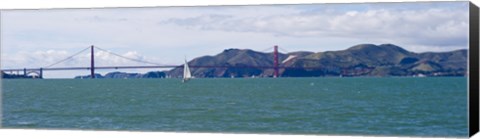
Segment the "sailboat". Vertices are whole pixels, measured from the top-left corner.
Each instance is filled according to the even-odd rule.
[[[185,82],[192,78],[192,77],[188,64],[187,60],[185,59],[184,69],[182,82],[184,83]]]

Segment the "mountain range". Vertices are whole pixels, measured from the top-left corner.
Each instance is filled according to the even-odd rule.
[[[279,65],[279,76],[284,77],[308,77],[331,76],[341,76],[345,77],[358,76],[462,76],[467,75],[467,49],[458,50],[447,52],[431,52],[417,53],[409,51],[393,44],[383,44],[379,45],[369,44],[359,44],[344,50],[335,51],[315,52],[304,51],[287,53],[278,53]],[[197,78],[238,77],[273,77],[274,69],[264,67],[273,67],[274,59],[273,61],[274,54],[259,52],[247,49],[227,49],[222,52],[213,56],[204,56],[196,58],[188,62],[193,76]],[[183,65],[168,71],[156,72],[150,72],[145,74],[116,72],[109,73],[104,76],[96,75],[102,78],[162,78],[167,77],[178,78],[182,77],[183,71]],[[200,67],[195,68],[195,66],[204,66]],[[75,78],[81,78],[80,75]]]
[[[166,77],[166,73],[165,72],[157,71],[152,71],[144,74],[139,73],[135,73],[117,72],[111,72],[104,75],[104,76],[100,74],[94,74],[95,78],[164,78]],[[91,75],[85,75],[83,76],[79,76],[73,77],[76,79],[84,79],[91,78]]]
[[[419,75],[430,76],[465,76],[467,69],[467,50],[465,49],[446,52],[436,52],[414,53],[392,44],[383,44],[379,45],[369,44],[359,44],[344,50],[336,51],[316,52],[318,53],[304,51],[300,52],[294,52],[285,54],[279,53],[279,67],[288,67],[279,69],[280,77],[305,77],[328,76],[415,76]],[[192,68],[192,74],[196,77],[250,77],[254,76],[259,77],[272,77],[274,70],[272,69],[253,68],[255,67],[273,67],[273,53],[264,53],[246,49],[228,49],[214,56],[205,56],[194,59],[187,63],[192,66],[197,65],[248,67],[252,68]],[[182,77],[183,67],[178,67],[166,73],[173,77]]]

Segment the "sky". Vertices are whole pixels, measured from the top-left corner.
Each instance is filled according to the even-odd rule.
[[[127,57],[160,64],[179,65],[183,63],[185,56],[188,60],[205,55],[215,55],[229,48],[249,49],[266,52],[272,51],[273,45],[278,45],[283,53],[298,51],[308,51],[317,52],[342,50],[358,44],[382,44],[389,43],[397,45],[414,52],[441,52],[468,48],[468,2],[419,2],[415,3],[375,3],[353,4],[325,4],[226,6],[173,7],[65,9],[31,10],[4,10],[0,13],[1,69],[18,68],[34,68],[45,67],[74,54],[92,45]],[[102,51],[96,51],[95,56],[96,66],[104,66],[149,65],[123,59]],[[83,52],[72,59],[56,65],[53,67],[89,66],[89,52]],[[49,71],[44,73],[44,78],[71,78],[77,75],[88,75],[89,71]],[[146,72],[166,69],[143,69],[141,70],[120,70],[124,72]],[[97,70],[97,72],[104,74],[114,70]]]

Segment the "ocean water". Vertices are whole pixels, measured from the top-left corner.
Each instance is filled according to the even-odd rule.
[[[38,80],[18,79],[2,80],[2,128],[76,129],[91,130],[167,131],[176,132],[245,133],[291,134],[342,135],[410,136],[442,137],[464,137],[468,136],[467,97],[467,79],[463,77],[417,78],[294,78],[194,79],[185,84],[179,79],[63,79],[52,79]]]

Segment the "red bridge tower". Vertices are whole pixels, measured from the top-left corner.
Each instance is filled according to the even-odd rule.
[[[274,47],[274,78],[279,77],[278,74],[279,76],[279,69],[278,64],[279,66],[278,61],[278,47],[276,44]]]

